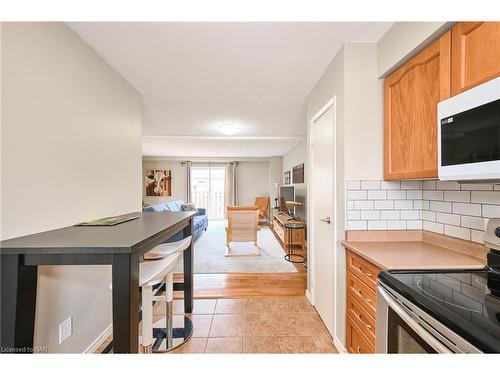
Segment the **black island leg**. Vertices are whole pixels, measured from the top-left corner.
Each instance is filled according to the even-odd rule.
[[[193,248],[193,242],[192,240],[189,246],[183,253],[184,283],[183,281],[184,289],[184,311],[188,314],[192,313],[193,303],[193,259],[194,255]],[[193,228],[193,221],[192,217],[189,221],[189,225],[183,229],[183,239],[193,234],[192,226]]]
[[[37,266],[26,266],[22,264],[23,256],[19,255],[4,255],[0,255],[1,269],[1,327],[0,325],[1,336],[0,351],[4,353],[31,353],[33,348],[36,302],[37,280]]]
[[[113,353],[138,353],[138,338],[140,302],[139,295],[139,257],[135,254],[114,254],[112,266],[113,324]]]

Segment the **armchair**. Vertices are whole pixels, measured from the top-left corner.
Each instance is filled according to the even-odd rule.
[[[259,206],[228,206],[228,225],[226,229],[226,251],[225,256],[249,256],[260,255],[260,250],[257,244],[257,232],[259,229]],[[230,242],[253,242],[254,251],[249,253],[235,253],[231,251]]]

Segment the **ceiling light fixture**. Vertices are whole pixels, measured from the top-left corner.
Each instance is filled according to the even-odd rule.
[[[220,124],[218,128],[222,133],[229,136],[232,135],[236,134],[240,129],[241,128],[237,125],[231,124]]]

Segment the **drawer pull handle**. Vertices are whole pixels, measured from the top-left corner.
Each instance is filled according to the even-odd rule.
[[[360,267],[362,266],[359,266],[357,267],[358,271],[359,271],[368,277],[372,277],[372,273],[365,271]]]
[[[369,323],[365,321],[364,317],[360,314],[357,314],[357,318],[368,328],[366,329],[372,329],[372,327]]]
[[[365,298],[363,294],[361,289],[359,289],[358,288],[357,293],[365,302],[371,303],[372,301],[371,299],[367,298]]]
[[[357,350],[356,348],[357,352],[357,353],[362,354],[361,348],[362,350],[361,346],[357,346]]]

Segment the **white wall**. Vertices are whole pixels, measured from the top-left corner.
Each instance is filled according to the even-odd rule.
[[[296,207],[296,216],[306,221],[307,216],[307,176],[308,171],[307,160],[307,141],[305,140],[293,148],[283,156],[282,169],[283,172],[282,177],[282,184],[284,184],[284,172],[290,171],[291,176],[291,180],[293,180],[293,167],[300,164],[304,163],[304,183],[293,183],[295,190],[296,201],[303,203],[303,206]]]
[[[383,79],[377,79],[377,45],[373,43],[350,43],[345,45],[345,128],[345,180],[360,179],[383,179]]]
[[[143,160],[142,177],[142,181],[143,203],[147,205],[152,205],[167,201],[180,200],[187,201],[186,166],[181,164],[179,160]],[[150,169],[171,170],[172,196],[170,197],[149,197],[145,195],[145,171]]]
[[[277,191],[275,188],[275,183],[279,183],[281,185],[282,181],[283,169],[282,170],[283,156],[274,156],[269,159],[270,166],[269,171],[269,187],[270,203],[270,207],[274,207],[275,202],[274,200],[279,192],[279,187]],[[270,218],[272,221],[272,213]]]
[[[447,29],[451,28],[453,22],[396,22],[378,42],[378,61],[377,65],[378,77],[385,77],[395,70],[428,45]]]
[[[269,197],[269,181],[268,177],[270,172],[269,165],[269,161],[265,161],[261,162],[239,162],[237,167],[238,179],[238,205],[255,205],[255,197]]]
[[[84,220],[141,210],[141,98],[138,92],[63,23],[3,23],[2,28],[2,107],[1,172],[2,226],[1,237],[5,239],[71,225]],[[110,266],[43,266],[39,271],[35,333],[35,346],[46,346],[50,352],[83,352],[111,322],[111,292],[108,288],[111,278]],[[58,325],[69,316],[73,316],[73,335],[62,344],[58,344]]]

